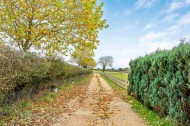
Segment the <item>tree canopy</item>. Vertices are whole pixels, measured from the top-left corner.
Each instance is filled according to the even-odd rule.
[[[94,68],[96,66],[96,62],[93,57],[94,57],[95,53],[94,55],[93,49],[92,51],[90,48],[86,48],[81,50],[77,49],[72,53],[72,58],[71,60],[75,63],[76,63],[80,66],[86,68]]]
[[[99,31],[107,27],[106,20],[102,19],[103,13],[102,9],[103,3],[97,5],[97,0],[82,0],[78,1],[74,0],[21,0],[0,0],[0,40],[4,43],[8,43],[17,47],[24,52],[28,51],[32,48],[36,50],[43,50],[45,53],[50,54],[57,52],[61,52],[64,56],[69,51],[77,49],[78,50],[87,47],[92,50],[96,49],[99,42],[97,38]]]
[[[110,66],[111,67],[113,63],[113,57],[111,56],[103,56],[105,57],[101,57],[98,62],[99,63],[101,64],[103,68],[102,69],[103,73],[105,70],[106,66]]]

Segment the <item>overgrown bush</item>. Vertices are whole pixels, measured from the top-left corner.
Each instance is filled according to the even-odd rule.
[[[190,43],[182,43],[177,47],[175,47],[171,50],[165,50],[161,51],[159,50],[151,54],[144,57],[140,57],[130,62],[130,66],[131,70],[129,76],[130,84],[128,88],[128,93],[132,95],[138,99],[150,108],[154,109],[156,111],[163,116],[168,116],[178,122],[182,125],[190,125]]]
[[[58,77],[63,75],[63,71],[65,71],[64,68],[65,64],[60,60],[52,60],[54,61],[49,61],[51,64],[49,68],[48,74],[48,78],[52,80],[56,79]]]
[[[83,69],[79,67],[68,64],[64,62],[59,59],[55,60],[48,60],[44,58],[42,58],[38,56],[34,53],[22,53],[20,52],[4,46],[0,46],[0,103],[2,102],[4,98],[8,95],[10,95],[10,97],[14,97],[11,94],[17,95],[17,91],[19,93],[20,91],[26,87],[29,89],[33,87],[37,88],[36,89],[43,84],[42,81],[51,81],[55,80],[59,78],[63,78],[65,79],[83,74],[89,73],[90,71],[86,69]]]
[[[51,63],[48,73],[48,78],[52,80],[56,79],[57,77],[68,78],[84,74],[92,72],[93,71],[91,71],[87,69],[81,68],[77,66],[75,66],[65,63],[59,59],[56,60],[50,61],[49,62]]]

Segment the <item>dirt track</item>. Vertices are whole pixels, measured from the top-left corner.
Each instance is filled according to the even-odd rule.
[[[114,92],[107,82],[97,74],[95,74],[92,78],[88,88],[88,90],[82,97],[81,95],[81,94],[77,97],[68,102],[67,105],[68,111],[57,117],[55,120],[54,126],[145,126],[145,122],[131,109],[131,105],[125,102],[117,95],[114,94]]]

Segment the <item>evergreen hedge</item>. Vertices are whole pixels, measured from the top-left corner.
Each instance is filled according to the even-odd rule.
[[[147,55],[143,57],[140,57],[130,62],[130,70],[129,78],[130,84],[128,88],[128,93],[135,97],[150,108],[155,110],[162,116],[167,116],[177,121],[181,125],[190,125],[190,43],[181,43],[179,46],[175,47],[171,50],[158,50],[151,54]]]

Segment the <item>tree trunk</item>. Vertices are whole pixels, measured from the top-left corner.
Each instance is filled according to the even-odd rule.
[[[103,66],[102,72],[103,71],[104,73],[106,66]]]

